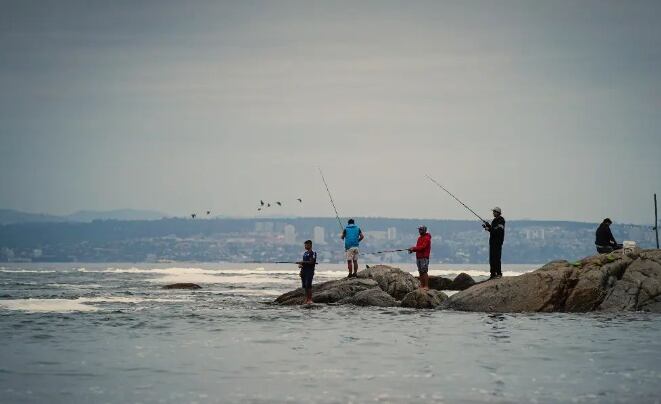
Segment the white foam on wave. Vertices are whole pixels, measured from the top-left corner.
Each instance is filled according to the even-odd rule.
[[[248,269],[207,269],[192,267],[184,267],[156,268],[150,269],[131,267],[133,268],[109,268],[101,270],[90,270],[83,268],[76,269],[80,272],[92,273],[127,274],[138,274],[159,275],[159,277],[149,279],[146,281],[157,283],[202,283],[243,284],[281,283],[284,275],[285,278],[298,276],[298,270],[295,266],[291,269],[276,270],[270,269],[267,272],[264,268]],[[340,278],[345,276],[344,271],[316,271],[316,275],[331,278]]]
[[[48,283],[50,284],[46,284],[46,286],[57,288],[72,289],[97,289],[104,288],[104,286],[99,284],[78,284],[56,283]]]
[[[33,312],[92,312],[97,311],[100,309],[92,304],[97,303],[114,303],[133,304],[147,302],[176,302],[185,301],[188,299],[141,298],[135,297],[105,296],[99,297],[84,297],[73,299],[36,299],[32,298],[24,299],[14,299],[0,300],[0,307],[9,310]]]
[[[31,299],[4,300],[0,300],[0,307],[10,310],[26,311],[31,312],[91,312],[99,310],[96,307],[84,304],[78,299]]]
[[[59,271],[49,270],[14,270],[4,269],[0,269],[0,272],[7,273],[55,273]]]

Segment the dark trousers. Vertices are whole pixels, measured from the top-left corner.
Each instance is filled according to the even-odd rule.
[[[489,249],[489,255],[490,273],[492,277],[497,275],[502,276],[501,267],[502,245],[494,244],[490,244]]]

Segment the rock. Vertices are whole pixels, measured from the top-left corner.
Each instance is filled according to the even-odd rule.
[[[533,272],[514,277],[506,277],[481,283],[454,295],[442,304],[443,308],[468,311],[499,312],[579,312],[637,310],[661,312],[661,250],[643,250],[637,253],[626,255],[619,252],[588,257],[575,264],[564,261],[554,261]]]
[[[608,281],[614,283],[599,307],[602,310],[607,311],[638,310],[656,312],[661,312],[661,253],[655,255],[648,254],[634,261],[623,271],[618,271],[620,268],[613,268],[615,273]]]
[[[449,290],[451,283],[452,285],[452,280],[448,278],[446,278],[439,276],[431,276],[430,274],[429,279],[429,287],[430,289],[439,290]]]
[[[162,288],[165,289],[201,289],[201,286],[198,285],[193,283],[174,283],[176,284],[171,284],[163,286]]]
[[[410,274],[400,269],[383,265],[370,267],[359,272],[356,278],[344,278],[313,285],[313,302],[318,303],[334,303],[363,305],[392,306],[398,305],[397,301],[410,292],[416,290],[419,286],[418,280]],[[304,300],[304,290],[300,288],[279,296],[274,303],[288,305],[301,304]],[[361,292],[373,290],[373,292],[357,295]]]
[[[358,279],[372,279],[376,281],[381,289],[393,297],[398,300],[404,297],[405,295],[419,287],[420,283],[413,275],[398,268],[391,267],[384,265],[377,265],[358,272]]]
[[[449,286],[448,290],[452,290],[459,291],[465,290],[472,286],[476,283],[473,278],[469,275],[465,273],[460,273],[454,279]]]
[[[338,303],[345,304],[353,304],[359,306],[367,306],[390,307],[399,306],[399,303],[394,298],[384,291],[379,288],[373,288],[375,289],[370,289],[359,292],[353,296],[343,299]]]
[[[428,309],[436,307],[449,298],[442,292],[435,290],[426,290],[419,288],[405,295],[401,302],[401,307],[415,308],[420,309]]]
[[[335,280],[313,285],[312,292],[314,303],[334,303],[353,296],[359,292],[374,288],[378,289],[379,285],[376,281],[371,279],[351,278],[342,278],[344,279]],[[300,288],[284,294],[278,297],[274,302],[285,305],[291,305],[302,304],[304,300],[304,289]]]

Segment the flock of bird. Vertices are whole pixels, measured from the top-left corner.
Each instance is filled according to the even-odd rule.
[[[258,205],[257,211],[261,211],[265,209],[269,208],[272,206],[271,202],[265,202],[264,200],[260,200],[259,207]],[[279,201],[276,201],[272,203],[280,207],[284,206],[283,202]],[[191,218],[194,219],[199,215],[197,213],[191,213]],[[208,216],[211,214],[211,210],[207,210],[206,212],[206,216]],[[302,198],[298,198],[296,199],[299,203],[303,203]]]
[[[266,202],[262,200],[260,200],[260,206],[256,209],[259,211],[263,211],[261,210],[269,208],[273,205],[269,202]],[[279,201],[277,201],[273,203],[278,206],[283,206],[283,203]],[[302,203],[302,198],[297,198],[296,200],[300,203]]]

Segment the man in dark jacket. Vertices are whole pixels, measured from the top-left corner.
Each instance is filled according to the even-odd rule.
[[[490,279],[501,278],[502,276],[501,266],[502,246],[504,241],[505,229],[505,220],[502,216],[502,210],[498,207],[494,207],[492,210],[494,218],[491,224],[487,223],[483,224],[484,229],[490,233],[489,242],[489,253],[490,275]]]
[[[617,243],[610,229],[610,226],[612,223],[611,219],[606,218],[601,223],[596,231],[596,236],[595,243],[598,253],[602,254],[605,253],[609,253],[615,250],[621,249],[622,245]]]
[[[428,279],[428,270],[431,247],[431,234],[427,233],[427,228],[425,225],[418,227],[419,235],[416,245],[408,249],[409,254],[410,253],[416,252],[416,262],[419,273],[419,277],[422,289],[427,290],[429,289]]]

